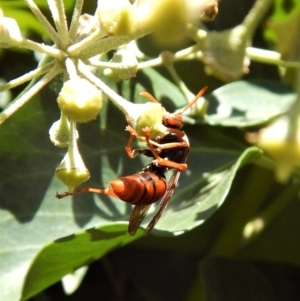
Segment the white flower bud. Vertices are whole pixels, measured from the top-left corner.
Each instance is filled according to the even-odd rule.
[[[70,145],[68,151],[59,166],[56,168],[55,173],[56,177],[64,183],[68,188],[68,192],[72,193],[78,185],[88,180],[90,176],[90,174],[84,163],[78,150],[77,145]]]
[[[102,30],[106,31],[110,35],[123,36],[132,34],[135,28],[135,19],[131,3],[127,0],[115,0],[111,1],[105,0],[98,0],[98,4],[97,13],[100,25]]]
[[[163,116],[165,115],[165,111],[163,107],[159,103],[148,102],[144,104],[134,104],[134,110],[131,110],[129,117],[130,123],[139,136],[144,136],[143,129],[147,127],[151,128],[150,135],[150,139],[154,139],[158,137],[164,137],[168,132],[166,127],[162,124]]]
[[[89,120],[95,119],[100,110],[102,106],[102,92],[89,82],[85,79],[79,78],[75,78],[65,82],[59,95],[57,100],[59,107],[62,111],[68,118],[70,120],[81,123],[91,121]]]
[[[135,76],[138,70],[138,62],[134,54],[128,50],[122,49],[116,52],[110,62],[113,63],[118,63],[119,66],[117,67],[112,66],[111,68],[115,76],[120,79],[124,79],[126,80],[131,78]]]
[[[246,137],[249,142],[255,143],[271,157],[276,161],[277,165],[276,164],[275,175],[277,180],[282,183],[286,182],[289,178],[294,168],[300,167],[300,118],[298,118],[298,123],[291,138],[290,133],[290,121],[289,117],[285,115],[281,117],[271,124],[257,133],[248,134]]]
[[[21,32],[17,23],[13,18],[4,17],[1,10],[0,15],[0,43],[4,43],[11,44],[13,45],[22,41],[23,39],[21,33]]]

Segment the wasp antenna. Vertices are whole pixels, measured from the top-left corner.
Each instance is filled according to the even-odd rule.
[[[188,104],[180,111],[179,112],[178,114],[182,114],[184,112],[189,108],[195,104],[198,100],[205,92],[208,88],[208,86],[205,86],[205,87],[201,89],[192,101]]]
[[[158,102],[150,93],[146,92],[141,92],[138,94],[147,98],[152,102],[156,102],[157,103]]]

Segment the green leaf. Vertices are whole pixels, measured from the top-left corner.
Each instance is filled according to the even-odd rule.
[[[200,225],[206,221],[222,204],[225,200],[229,192],[237,172],[241,167],[253,161],[261,153],[259,149],[253,147],[245,150],[235,163],[235,156],[224,156],[220,153],[208,154],[210,153],[202,153],[200,161],[199,156],[188,159],[189,167],[186,175],[182,175],[179,184],[166,212],[162,217],[153,231],[159,235],[179,235]],[[215,162],[218,167],[214,169],[212,164],[201,164],[202,161]],[[223,168],[220,171],[220,165],[224,164]],[[202,168],[206,170],[205,174]],[[148,221],[149,217],[144,220]]]
[[[47,245],[41,249],[33,261],[28,271],[25,282],[22,299],[27,299],[39,292],[45,288],[61,279],[65,275],[74,271],[78,268],[88,264],[100,258],[113,249],[121,247],[135,240],[143,234],[141,230],[136,237],[132,237],[127,234],[127,223],[114,223],[107,225],[88,229],[57,240]]]
[[[260,80],[251,80],[247,81],[237,81],[223,86],[217,89],[210,94],[203,97],[209,102],[208,115],[205,121],[211,125],[216,125],[242,127],[257,126],[269,122],[274,118],[281,114],[285,113],[296,99],[296,95],[289,86],[276,81]]]

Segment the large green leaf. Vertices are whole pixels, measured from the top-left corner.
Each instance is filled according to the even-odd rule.
[[[205,121],[209,124],[216,125],[242,127],[256,126],[268,122],[273,118],[287,111],[295,100],[296,99],[296,95],[289,86],[276,81],[262,80],[251,80],[247,81],[237,81],[223,86],[217,89],[210,94],[203,97],[209,102],[208,115]]]
[[[176,190],[176,193],[171,202],[166,213],[158,223],[154,232],[163,235],[178,235],[192,229],[206,221],[223,203],[227,196],[237,172],[242,166],[251,162],[261,153],[257,148],[249,148],[242,154],[235,164],[230,164],[224,155],[223,159],[221,154],[215,153],[212,155],[208,153],[203,153],[201,159],[194,157],[189,159],[190,167],[188,173],[180,183]],[[214,162],[221,159],[226,167],[221,170],[214,170],[211,165],[212,170],[208,170],[204,173],[204,167],[209,168],[206,163],[201,164],[202,161]],[[236,157],[232,156],[232,162],[235,162]]]
[[[108,252],[116,248],[119,248],[126,244],[131,242],[139,237],[142,233],[141,231],[135,238],[127,235],[127,223],[121,222],[88,229],[85,231],[79,232],[57,240],[47,245],[38,253],[29,269],[28,273],[25,280],[22,298],[27,299],[60,279],[65,275],[74,271],[80,267],[88,264],[100,258]]]

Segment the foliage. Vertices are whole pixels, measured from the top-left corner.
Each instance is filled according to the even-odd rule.
[[[112,55],[111,50],[128,41],[124,36],[132,34],[132,24],[118,37],[121,28],[115,29],[106,40],[116,38],[116,46],[106,50],[96,74],[109,91],[104,89],[103,107],[98,118],[90,122],[76,125],[79,134],[78,148],[91,177],[84,186],[105,187],[114,179],[140,171],[150,160],[142,155],[130,160],[124,150],[129,134],[125,130],[127,109],[119,106],[115,94],[138,103],[146,102],[138,93],[145,90],[154,95],[170,113],[183,107],[201,87],[208,86],[209,90],[185,118],[184,128],[191,145],[187,171],[182,172],[170,204],[150,236],[145,237],[140,229],[133,238],[127,232],[128,219],[133,206],[109,196],[85,193],[60,200],[55,199],[56,193],[66,191],[65,187],[54,175],[56,168],[66,153],[66,149],[54,147],[49,138],[49,128],[61,116],[56,100],[62,85],[62,78],[57,74],[38,92],[8,118],[1,116],[0,137],[0,182],[2,194],[0,201],[0,299],[11,301],[64,298],[56,283],[86,264],[91,266],[83,280],[82,286],[68,299],[166,300],[297,300],[292,297],[300,292],[297,283],[300,277],[300,241],[295,230],[299,228],[299,166],[289,171],[289,179],[283,183],[276,182],[274,175],[279,163],[272,159],[272,155],[249,143],[244,134],[267,127],[282,116],[291,116],[299,104],[299,55],[293,53],[286,62],[277,56],[270,65],[255,62],[271,62],[261,48],[271,47],[262,37],[263,27],[257,29],[263,16],[257,19],[254,26],[246,17],[243,22],[250,32],[240,38],[253,41],[254,47],[238,48],[239,54],[222,49],[228,38],[228,29],[241,24],[251,7],[247,0],[233,4],[227,1],[219,2],[219,12],[215,20],[196,29],[198,34],[206,32],[209,38],[203,40],[195,34],[195,24],[188,30],[195,44],[192,48],[187,44],[163,46],[146,37],[140,40],[138,46],[147,55],[140,57],[136,76],[123,82],[105,70]],[[24,35],[33,39],[47,32],[28,9],[24,1],[0,1],[5,16],[16,19]],[[0,52],[0,76],[8,81],[33,68],[32,53],[16,51],[1,44],[4,48]],[[63,1],[69,17],[75,1]],[[146,227],[157,205],[153,205],[141,228]],[[48,15],[48,4],[44,1],[34,2]],[[83,11],[95,11],[92,1],[86,1]],[[248,74],[244,74],[246,67],[246,53],[252,60]],[[273,17],[277,16],[282,1],[277,1]],[[20,89],[12,87],[11,91],[17,100]],[[166,47],[174,52],[174,56],[167,52],[157,56]],[[286,73],[281,75],[278,66],[284,66]],[[36,82],[31,82],[24,91],[29,91]],[[70,76],[73,68],[66,64]],[[296,284],[288,285],[292,276]],[[219,41],[221,47],[215,47],[214,41]],[[33,22],[24,22],[29,15]],[[144,143],[138,140],[136,146],[140,147]],[[219,53],[227,54],[219,60]],[[232,70],[228,68],[233,61]],[[260,57],[255,53],[258,48]],[[11,65],[14,60],[19,63]]]

